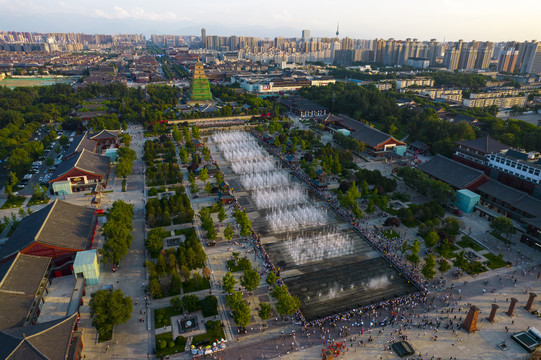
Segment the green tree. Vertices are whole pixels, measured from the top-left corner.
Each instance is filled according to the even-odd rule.
[[[420,244],[417,238],[416,240],[415,238],[414,242],[409,249],[411,253],[407,256],[407,260],[408,260],[414,264],[416,266],[420,261],[419,254],[418,256],[420,249]]]
[[[427,280],[429,280],[433,279],[437,272],[435,269],[436,265],[436,263],[433,255],[429,254],[425,259],[425,263],[422,268],[421,271]]]
[[[450,270],[451,266],[447,260],[443,259],[438,262],[440,263],[439,270],[442,273],[448,272],[446,271]]]
[[[68,137],[64,135],[63,135],[59,138],[58,143],[61,145],[65,147],[66,146],[70,143]]]
[[[205,191],[210,194],[211,192],[212,194],[212,184],[211,186],[210,182],[207,181],[205,184]]]
[[[224,230],[224,236],[227,240],[231,240],[234,234],[234,232],[232,228],[230,223],[229,222]]]
[[[260,307],[258,313],[259,317],[263,320],[265,321],[269,319],[272,313],[272,308],[270,304],[268,303],[260,303]]]
[[[226,304],[233,309],[235,309],[239,304],[243,302],[243,298],[242,293],[237,291],[238,292],[233,292],[229,294],[226,298]]]
[[[156,278],[151,278],[149,284],[149,292],[154,298],[158,298],[162,297],[162,288],[158,279]]]
[[[227,215],[224,207],[222,203],[221,202],[217,203],[219,204],[218,218],[220,222],[223,222],[227,217]]]
[[[159,228],[152,229],[147,235],[145,242],[145,246],[149,251],[152,257],[157,257],[163,246],[163,239],[167,236],[167,232],[161,227],[157,227]]]
[[[266,281],[270,286],[272,286],[276,283],[277,277],[276,273],[274,271],[270,271],[267,276]]]
[[[222,287],[224,291],[225,292],[229,294],[233,293],[235,285],[237,284],[237,282],[234,276],[229,272],[228,272],[223,276],[222,281]]]
[[[187,312],[191,312],[196,311],[201,309],[199,299],[196,295],[190,295],[192,294],[183,296],[182,301],[184,308]]]
[[[251,319],[251,315],[249,306],[243,301],[241,301],[234,310],[233,317],[235,324],[240,327],[245,327],[249,325]]]
[[[179,151],[179,155],[182,162],[182,163],[187,164],[189,159],[188,153],[184,147],[181,147]]]
[[[435,247],[438,243],[440,239],[439,235],[435,231],[431,230],[433,231],[428,232],[426,236],[425,237],[425,245],[430,248],[431,248]]]
[[[5,192],[8,196],[13,194],[13,187],[17,184],[19,180],[14,172],[10,172],[9,175],[8,179],[5,184]]]
[[[203,168],[199,173],[199,179],[204,182],[204,181],[208,180],[209,176],[208,174],[208,170],[205,168]]]
[[[183,301],[177,296],[172,298],[171,297],[170,304],[172,306],[175,311],[180,312],[183,310]]]
[[[248,269],[246,271],[245,269],[243,276],[241,276],[240,283],[243,287],[251,293],[254,290],[259,286],[260,280],[260,276],[256,269]]]
[[[91,295],[91,299],[89,304],[92,323],[102,338],[107,339],[111,338],[113,327],[117,325],[125,323],[130,319],[133,308],[132,298],[124,296],[121,290],[110,291],[106,290],[99,290]]]
[[[498,236],[502,234],[506,234],[507,236],[507,240],[509,243],[509,237],[516,232],[512,220],[504,216],[500,216],[491,221],[490,226],[489,224],[490,227]]]
[[[103,246],[100,250],[100,254],[102,255],[102,262],[118,264],[124,256],[128,254],[133,238],[133,236],[128,229],[121,224],[114,220],[109,220],[102,228],[102,232],[105,238]]]

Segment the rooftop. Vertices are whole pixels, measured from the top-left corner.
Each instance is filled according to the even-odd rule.
[[[0,331],[0,358],[12,360],[42,360],[46,359],[55,360],[65,360],[69,351],[74,327],[77,320],[77,313],[72,316],[57,320],[26,327],[17,327]]]
[[[428,161],[420,165],[419,169],[431,176],[448,184],[458,189],[466,188],[470,185],[479,180],[486,177],[483,171],[477,170],[439,154]]]
[[[476,190],[493,197],[533,217],[541,217],[541,201],[534,198],[525,193],[491,179],[489,181],[479,186]]]
[[[482,137],[472,140],[459,141],[457,144],[471,149],[476,150],[485,154],[496,153],[509,149],[510,147],[498,141],[487,135],[487,136]]]
[[[46,275],[51,259],[47,257],[40,257],[18,253],[17,256],[3,263],[4,272],[0,274],[0,329],[2,329],[24,325],[29,312],[40,287],[43,277]]]
[[[108,156],[99,155],[88,150],[84,149],[77,155],[72,157],[62,162],[55,171],[52,176],[50,182],[51,182],[67,173],[74,168],[91,174],[102,176],[106,176],[109,165],[110,159]]]
[[[93,209],[71,204],[61,200],[55,200],[54,202],[26,217],[22,219],[18,226],[4,246],[0,248],[0,260],[9,257],[21,250],[36,242],[44,245],[77,251],[82,250],[86,250],[90,243],[91,237],[94,229],[95,217]]]

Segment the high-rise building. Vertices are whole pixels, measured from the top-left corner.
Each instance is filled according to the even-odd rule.
[[[515,70],[518,57],[519,51],[514,49],[509,49],[500,54],[500,56],[497,69],[499,72],[504,72],[513,73]]]
[[[490,59],[491,59],[494,48],[494,44],[491,42],[486,41],[488,42],[481,43],[477,52],[477,58],[475,64],[475,68],[480,69],[485,69],[489,67],[490,63]]]
[[[541,45],[537,41],[533,41],[528,43],[525,47],[524,59],[520,71],[521,73],[540,74],[541,72]]]
[[[201,37],[202,47],[205,48],[206,46],[206,42],[207,44],[206,39],[207,41],[206,34],[206,30],[207,29],[203,28],[201,30]]]
[[[311,36],[310,30],[302,30],[302,39],[303,41],[307,41],[310,40]]]
[[[444,62],[444,66],[448,69],[452,71],[457,70],[458,68],[461,51],[461,49],[457,48],[456,44],[455,46],[450,48],[445,51]]]

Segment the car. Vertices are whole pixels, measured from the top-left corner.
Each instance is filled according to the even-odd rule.
[[[44,179],[44,177],[42,176],[39,178],[39,182],[42,182]]]
[[[118,269],[119,268],[117,264],[113,264],[112,269],[113,272],[116,272]]]

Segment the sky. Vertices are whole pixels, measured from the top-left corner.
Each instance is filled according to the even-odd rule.
[[[300,37],[303,29],[310,29],[312,37],[333,37],[339,22],[340,36],[361,39],[387,38],[428,40],[434,38],[440,41],[471,40],[510,41],[541,40],[541,0],[379,0],[375,1],[357,0],[287,0],[260,1],[234,0],[106,0],[0,0],[0,30],[7,31],[42,32],[75,32],[109,34],[128,33],[151,34],[199,35],[202,27],[206,28],[207,35],[273,37]]]

